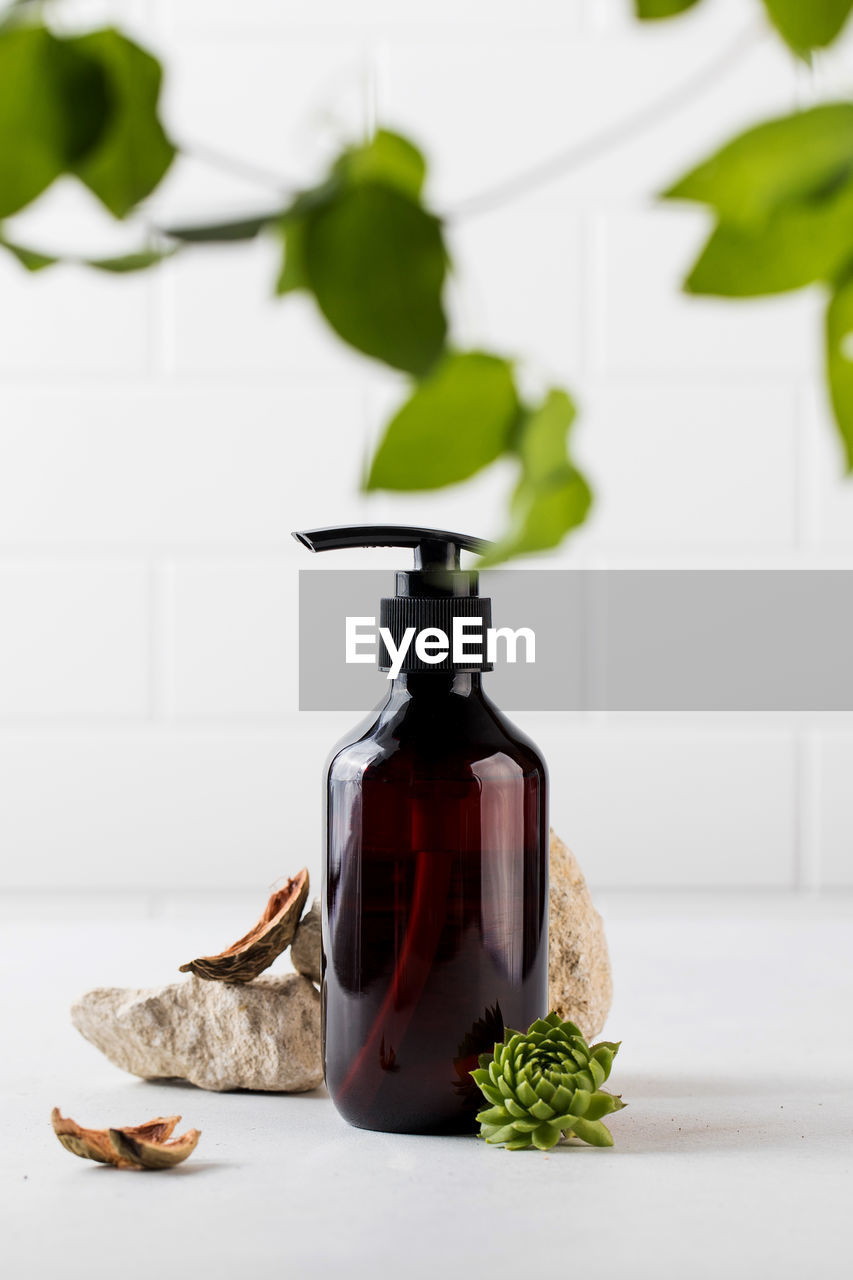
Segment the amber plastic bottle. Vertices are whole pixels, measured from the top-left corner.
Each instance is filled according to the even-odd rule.
[[[412,655],[390,685],[388,698],[368,724],[334,751],[327,775],[327,840],[323,911],[323,1038],[326,1085],[338,1110],[352,1125],[378,1130],[422,1133],[471,1131],[475,1112],[484,1104],[468,1073],[509,1027],[524,1027],[547,1011],[548,816],[546,767],[535,747],[502,715],[482,690],[484,661],[427,665]],[[382,602],[381,620],[396,638],[407,626],[441,626],[457,609],[490,625],[490,602],[478,596],[476,574],[459,570],[460,549],[482,549],[476,540],[440,531],[381,527],[310,531],[296,536],[317,551],[347,546],[401,545],[415,548],[415,571],[397,574],[397,596]],[[388,653],[380,645],[380,666],[389,667]]]

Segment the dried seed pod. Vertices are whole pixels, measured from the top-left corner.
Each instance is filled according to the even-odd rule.
[[[200,1136],[200,1131],[192,1129],[174,1140],[168,1141],[180,1117],[159,1118],[136,1128],[109,1129],[110,1141],[121,1159],[145,1169],[159,1169],[172,1167],[184,1161],[194,1150]]]
[[[107,1164],[119,1164],[119,1158],[110,1141],[108,1131],[104,1130],[85,1129],[69,1118],[63,1118],[59,1110],[56,1106],[52,1111],[51,1117],[53,1129],[63,1147],[79,1157]]]
[[[203,979],[240,983],[251,981],[267,968],[292,942],[309,890],[309,878],[307,869],[303,869],[282,888],[272,895],[262,916],[255,926],[243,937],[219,954],[198,958],[179,967],[179,972],[190,972]]]
[[[175,1166],[185,1160],[196,1147],[201,1132],[192,1128],[177,1139],[169,1140],[181,1116],[159,1117],[139,1126],[98,1130],[84,1128],[69,1118],[63,1118],[58,1108],[52,1110],[52,1126],[61,1144],[68,1150],[79,1157],[128,1169],[161,1169]]]

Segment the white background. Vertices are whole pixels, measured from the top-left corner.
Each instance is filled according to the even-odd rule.
[[[289,538],[293,528],[371,518],[444,524],[484,535],[497,532],[510,477],[504,470],[438,496],[358,498],[361,460],[400,389],[394,378],[353,358],[326,335],[306,299],[272,300],[277,245],[265,241],[221,251],[196,250],[154,274],[112,281],[69,268],[30,278],[12,260],[0,260],[0,836],[2,886],[16,898],[40,891],[132,891],[153,912],[171,892],[260,888],[305,864],[319,874],[322,760],[353,717],[296,711],[296,603],[297,568],[319,566]],[[820,302],[816,293],[742,305],[684,298],[677,285],[709,226],[703,211],[655,205],[653,193],[741,127],[852,82],[849,48],[806,73],[762,27],[758,0],[708,0],[691,16],[639,29],[623,0],[527,0],[527,4],[382,0],[200,0],[74,5],[71,14],[116,14],[167,60],[167,123],[197,158],[179,164],[146,216],[202,220],[268,206],[268,189],[210,164],[209,148],[302,183],[312,181],[343,140],[360,137],[376,119],[412,134],[432,160],[431,196],[442,211],[679,90],[686,91],[649,129],[553,184],[489,213],[453,222],[453,308],[460,338],[528,356],[535,375],[571,385],[582,406],[576,448],[599,493],[595,519],[552,560],[556,566],[853,567],[853,486],[845,484],[820,385]],[[853,885],[853,730],[843,717],[609,717],[536,714],[522,721],[551,764],[554,821],[596,887],[817,889]],[[40,247],[101,251],[132,244],[139,229],[118,233],[72,184],[52,190],[15,230]],[[399,554],[330,558],[329,567],[395,567]],[[710,88],[702,68],[718,63]]]

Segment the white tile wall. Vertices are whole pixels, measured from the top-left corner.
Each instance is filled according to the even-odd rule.
[[[853,765],[853,736],[849,733],[828,732],[815,744],[817,791],[816,797],[818,873],[822,883],[853,888],[853,788],[851,784]]]
[[[552,382],[576,382],[583,361],[585,317],[576,285],[583,269],[582,223],[568,193],[547,191],[535,194],[522,203],[458,225],[451,231],[451,250],[458,265],[452,282],[451,309],[460,344],[486,347],[515,356],[528,356],[537,375]]]
[[[75,717],[104,719],[143,718],[149,714],[150,572],[144,564],[82,563],[71,561],[54,564],[41,560],[14,564],[0,563],[0,715],[4,720],[37,719],[72,721]]]
[[[373,30],[422,28],[436,26],[445,34],[449,24],[465,23],[481,28],[480,12],[474,3],[455,0],[432,0],[429,6],[414,5],[404,6],[392,0],[361,0],[357,9],[347,0],[314,0],[308,11],[299,14],[299,24],[306,28],[318,27],[338,30],[342,26]],[[282,31],[290,29],[294,5],[281,4],[281,0],[242,0],[238,11],[230,0],[183,0],[173,16],[178,27],[197,32],[200,23],[212,30],[232,32],[237,24],[244,30]],[[517,32],[520,27],[537,32],[543,29],[577,30],[583,18],[584,0],[529,0],[522,16],[514,0],[496,0],[489,8],[489,27]],[[235,24],[235,15],[239,11],[239,21]]]
[[[223,251],[200,248],[169,265],[162,278],[168,312],[168,328],[161,331],[164,370],[178,377],[200,376],[213,381],[256,377],[342,381],[349,374],[355,391],[369,379],[370,370],[343,345],[331,340],[312,300],[306,295],[295,295],[285,307],[275,298],[272,287],[281,259],[281,246],[271,237]]]
[[[147,373],[152,358],[149,307],[154,282],[142,277],[116,278],[74,268],[32,276],[7,254],[0,260],[0,296],[3,300],[4,319],[0,349],[0,377],[4,386],[19,381],[43,384],[45,379],[76,378],[119,380]],[[38,247],[77,248],[79,241],[73,239],[46,241],[34,234],[30,242]]]
[[[853,502],[851,498],[852,482],[838,482],[844,465],[841,445],[828,425],[831,420],[824,389],[810,387],[803,394],[802,413],[805,437],[803,486],[805,531],[810,544],[827,554],[853,550]]]
[[[167,568],[162,643],[167,658],[165,709],[178,720],[197,719],[246,718],[272,722],[298,710],[298,636],[294,621],[298,601],[292,563],[277,556],[265,561],[217,559],[215,563],[178,561]]]
[[[727,552],[794,548],[796,538],[797,430],[796,404],[791,393],[770,385],[729,386],[697,377],[679,386],[602,386],[590,391],[585,413],[578,426],[578,448],[602,492],[583,541],[597,550],[642,547],[665,555],[675,548]]]
[[[305,862],[318,875],[321,762],[351,717],[296,713],[296,570],[309,562],[288,536],[294,527],[364,518],[438,522],[496,533],[512,470],[506,467],[442,494],[360,499],[356,488],[365,453],[400,383],[346,353],[325,332],[305,299],[273,300],[276,243],[195,251],[152,276],[116,281],[69,270],[32,278],[0,259],[0,885],[10,889],[257,890]],[[453,215],[453,312],[460,337],[521,355],[536,377],[567,380],[584,408],[576,444],[600,495],[594,521],[554,557],[554,563],[853,565],[853,502],[819,388],[819,298],[806,296],[742,305],[683,298],[677,286],[708,224],[701,211],[654,207],[653,192],[730,132],[845,79],[849,47],[812,82],[733,0],[705,3],[680,21],[638,30],[627,0],[532,0],[526,5],[437,0],[431,5],[315,0],[309,8],[265,0],[119,0],[105,6],[166,55],[169,126],[195,156],[172,175],[149,215],[164,222],[265,208],[276,181],[310,180],[342,138],[360,136],[375,116],[420,138],[433,158],[433,199]],[[846,722],[800,718],[575,717],[520,717],[551,762],[554,819],[597,885],[810,888],[853,884],[852,734]],[[15,230],[44,247],[117,250],[134,242],[140,228],[115,229],[69,183],[49,194]],[[467,199],[623,121],[636,131],[620,145],[595,147],[583,166],[517,201],[465,218]],[[223,172],[210,152],[232,154],[237,168]],[[63,22],[90,7],[66,0]],[[709,61],[726,71],[703,79]]]
[[[796,880],[796,767],[793,734],[744,729],[736,733],[715,728],[687,731],[677,728],[621,726],[539,732],[540,747],[550,739],[548,756],[552,782],[552,818],[556,829],[568,833],[576,849],[581,850],[585,870],[596,885],[661,887],[676,884],[710,887],[790,887]]]
[[[4,455],[15,463],[0,470],[0,548],[175,548],[290,547],[290,529],[301,523],[352,519],[359,508],[356,491],[364,447],[364,399],[359,393],[322,385],[309,388],[255,386],[250,378],[239,385],[217,386],[207,381],[176,385],[130,381],[94,388],[0,387],[0,439]]]
[[[5,779],[0,798],[0,847],[4,852],[4,882],[9,887],[57,890],[71,887],[141,889],[221,889],[234,885],[263,887],[306,864],[318,883],[320,774],[328,743],[306,727],[273,733],[240,730],[184,731],[173,725],[132,732],[125,730],[4,734],[0,741],[0,775]]]

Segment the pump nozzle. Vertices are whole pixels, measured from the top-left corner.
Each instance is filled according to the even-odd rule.
[[[293,536],[312,552],[357,548],[388,547],[412,548],[414,552],[414,568],[396,573],[396,594],[381,600],[380,633],[387,632],[395,647],[413,631],[437,628],[449,635],[455,619],[478,620],[482,631],[491,626],[491,601],[479,596],[478,575],[475,570],[461,570],[460,559],[462,549],[481,554],[492,545],[487,541],[466,535],[421,527],[386,525],[351,525],[293,532]],[[484,657],[422,657],[412,654],[401,669],[405,671],[435,670],[489,671],[493,665]],[[380,643],[379,660],[380,670],[390,670],[392,665],[384,638]]]
[[[440,568],[461,569],[460,554],[463,549],[482,555],[492,544],[476,537],[440,530],[409,526],[381,525],[349,525],[294,532],[293,536],[312,552],[332,550],[377,547],[397,547],[414,549],[414,569]]]

